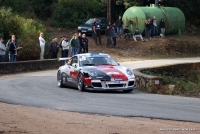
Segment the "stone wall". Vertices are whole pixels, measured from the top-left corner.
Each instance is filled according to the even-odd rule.
[[[153,92],[154,89],[157,88],[161,87],[163,83],[162,84],[162,79],[158,76],[153,76],[144,74],[140,71],[149,70],[157,72],[162,75],[162,74],[167,73],[165,72],[171,73],[172,76],[182,76],[199,75],[200,73],[200,63],[186,63],[184,64],[178,64],[165,66],[161,66],[152,68],[144,68],[133,70],[136,78],[136,88],[140,90],[145,90],[151,92]]]
[[[39,60],[27,61],[11,62],[6,62],[0,63],[0,75],[5,74],[17,73],[31,71],[43,70],[50,69],[58,69],[59,66],[64,65],[64,61],[59,61],[56,59],[50,59],[46,60]]]

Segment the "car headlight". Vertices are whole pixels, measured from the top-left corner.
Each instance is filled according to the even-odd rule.
[[[132,76],[133,75],[133,71],[131,69],[127,68],[126,71],[129,76]]]
[[[93,70],[88,70],[88,74],[93,77],[96,77],[97,75],[97,73]]]
[[[78,27],[78,29],[81,29],[81,27]]]

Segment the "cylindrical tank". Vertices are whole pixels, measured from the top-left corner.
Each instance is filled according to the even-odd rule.
[[[183,13],[180,9],[173,7],[135,7],[135,6],[127,9],[124,13],[122,18],[123,22],[124,22],[123,27],[128,26],[131,33],[133,33],[137,27],[141,33],[143,33],[145,28],[145,21],[150,18],[152,20],[155,15],[156,17],[158,28],[159,32],[160,30],[160,22],[162,18],[164,19],[166,26],[166,34],[173,34],[178,33],[179,30],[183,31],[183,30],[185,26],[185,17]]]

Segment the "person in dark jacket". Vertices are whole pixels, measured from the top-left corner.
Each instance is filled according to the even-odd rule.
[[[56,53],[56,57],[55,58],[59,57],[58,56],[59,49],[58,38],[55,38],[55,43],[57,47]]]
[[[148,41],[150,37],[150,22],[147,20],[146,19],[145,26],[145,35],[146,41]]]
[[[87,39],[85,34],[83,34],[82,37],[83,51],[83,53],[88,53],[88,39]]]
[[[116,39],[117,35],[115,31],[115,27],[113,25],[111,32],[111,36],[113,41],[114,47],[116,47]]]
[[[117,28],[117,33],[118,33],[120,38],[121,38],[122,30],[123,21],[122,20],[120,15],[119,18],[116,22]]]
[[[16,61],[16,57],[18,53],[17,50],[22,48],[23,47],[19,47],[17,42],[16,39],[15,35],[12,35],[11,41],[8,43],[9,53],[9,62],[15,62]]]
[[[97,45],[97,38],[99,38],[99,44],[102,45],[101,40],[101,33],[100,35],[101,27],[99,21],[97,19],[95,27],[95,42]]]
[[[128,28],[128,26],[126,26],[124,30],[124,41],[128,35],[129,40],[130,38],[130,32]]]
[[[112,43],[111,36],[111,29],[109,25],[108,25],[105,31],[106,39],[107,37],[107,42],[106,46],[109,47],[110,47]]]
[[[77,35],[73,35],[73,36],[70,42],[71,50],[70,56],[72,57],[73,56],[76,54],[76,44],[77,46],[76,40],[77,36],[76,38]]]
[[[161,31],[160,36],[161,37],[165,37],[165,22],[163,18],[162,17],[160,24]]]
[[[83,52],[83,48],[82,39],[82,34],[80,32],[78,37],[80,45],[78,52],[79,52],[79,54]]]
[[[94,18],[92,22],[92,38],[95,42],[95,37],[96,39],[95,34],[95,28],[96,22],[96,18]]]
[[[135,38],[140,37],[141,40],[144,41],[142,36],[139,31],[137,27],[136,29],[133,36],[134,41],[137,42],[137,39]]]
[[[55,58],[56,58],[57,48],[57,44],[55,43],[55,39],[52,39],[52,41],[49,45],[49,51],[52,59]]]

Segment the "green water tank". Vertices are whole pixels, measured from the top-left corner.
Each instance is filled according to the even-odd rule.
[[[145,28],[145,26],[144,25],[146,20],[150,18],[152,20],[155,15],[156,17],[158,28],[159,32],[160,30],[160,22],[162,18],[164,19],[166,26],[166,34],[179,34],[177,33],[181,30],[182,32],[185,26],[185,17],[183,13],[180,9],[173,7],[153,7],[155,6],[149,7],[135,7],[135,6],[127,9],[124,13],[122,18],[123,22],[124,22],[123,27],[128,26],[132,34],[134,32],[137,27],[141,33],[143,33]]]

